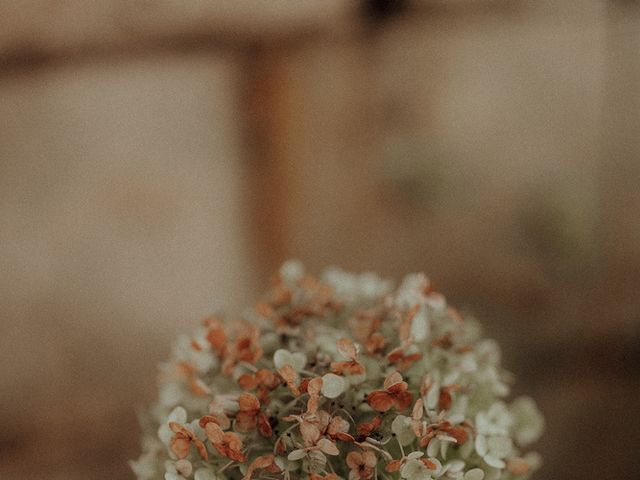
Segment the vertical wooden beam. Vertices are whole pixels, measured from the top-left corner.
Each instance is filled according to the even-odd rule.
[[[292,103],[288,49],[265,43],[253,45],[246,51],[244,67],[244,80],[242,96],[245,147],[247,151],[247,184],[246,200],[248,205],[252,248],[254,255],[254,262],[265,278],[290,254],[287,239],[290,215],[289,191],[293,188],[295,159],[290,122]]]

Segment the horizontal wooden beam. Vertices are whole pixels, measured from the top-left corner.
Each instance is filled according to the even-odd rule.
[[[350,16],[354,6],[340,0],[272,0],[265,2],[250,0],[206,0],[184,2],[179,0],[169,0],[152,2],[139,0],[71,0],[63,2],[53,2],[46,0],[0,2],[0,70],[64,59],[80,59],[108,55],[165,50],[203,49],[233,51],[260,42],[297,42],[304,38],[310,38],[336,26],[341,20]]]

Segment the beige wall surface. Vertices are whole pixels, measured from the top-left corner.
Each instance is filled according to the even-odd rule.
[[[354,270],[375,270],[397,279],[407,272],[424,270],[453,303],[475,314],[504,347],[504,364],[516,373],[515,391],[534,395],[547,417],[547,432],[538,446],[546,461],[539,478],[635,478],[640,470],[636,448],[640,441],[640,423],[631,415],[640,401],[639,351],[640,339],[640,188],[640,7],[637,2],[565,0],[416,0],[396,16],[363,18],[362,2],[263,2],[218,0],[190,2],[46,2],[0,2],[0,423],[0,479],[133,478],[125,462],[139,453],[135,408],[154,399],[156,363],[167,355],[170,339],[219,307],[233,314],[254,301],[271,273],[286,257],[299,257],[315,273],[331,263]]]
[[[238,71],[227,59],[202,54],[126,59],[56,68],[0,79],[0,313],[0,399],[4,439],[29,447],[28,438],[37,434],[38,448],[28,448],[23,459],[37,454],[36,464],[77,446],[78,434],[93,439],[84,473],[102,462],[112,463],[110,446],[119,428],[129,429],[131,456],[136,454],[134,406],[154,398],[155,363],[167,354],[170,336],[195,326],[201,318],[219,308],[235,310],[254,298],[248,263],[241,185],[244,165],[240,162],[233,91]],[[13,474],[0,471],[1,478],[29,478],[21,465]],[[93,471],[88,478],[114,478],[107,472]],[[114,410],[123,414],[120,426],[113,424]],[[64,467],[55,478],[70,478]],[[126,473],[125,456],[117,471]],[[82,463],[66,468],[83,470]]]

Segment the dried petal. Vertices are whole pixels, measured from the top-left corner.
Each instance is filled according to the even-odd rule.
[[[368,404],[375,410],[383,413],[388,411],[392,407],[394,403],[394,399],[388,392],[380,390],[371,392],[368,396],[367,399]]]
[[[518,457],[514,457],[507,460],[507,470],[514,475],[523,475],[527,473],[531,470],[531,466],[523,459]]]
[[[357,356],[357,350],[355,344],[350,339],[346,338],[340,338],[337,343],[337,349],[340,354],[347,358],[351,360],[355,360]]]
[[[249,466],[246,474],[243,478],[243,480],[250,480],[252,477],[255,470],[260,469],[266,469],[274,463],[275,456],[270,454],[271,455],[266,455],[260,456],[253,460]]]
[[[323,453],[334,456],[340,453],[335,443],[330,440],[326,438],[322,438],[316,444]]]
[[[288,364],[277,370],[278,372],[284,380],[294,396],[300,396],[300,391],[297,384],[297,374],[291,365]]]

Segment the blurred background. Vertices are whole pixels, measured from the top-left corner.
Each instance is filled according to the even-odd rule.
[[[325,0],[132,0],[0,0],[0,479],[132,479],[126,461],[139,455],[136,409],[155,398],[156,363],[168,355],[170,339],[218,308],[234,314],[256,300],[281,261],[296,256],[316,273],[328,265],[374,271],[398,279],[407,272],[425,271],[451,302],[476,315],[504,348],[504,365],[516,374],[515,392],[534,395],[547,418],[547,433],[537,446],[546,463],[537,478],[640,478],[640,151],[640,2],[629,0]]]

